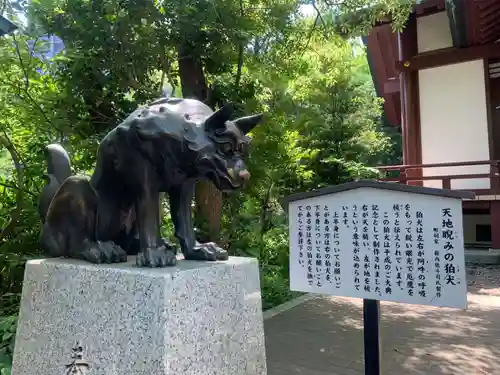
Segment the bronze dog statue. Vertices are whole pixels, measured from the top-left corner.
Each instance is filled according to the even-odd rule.
[[[192,221],[192,205],[195,181],[208,177],[221,191],[230,191],[240,188],[249,177],[244,160],[251,139],[246,135],[263,119],[261,114],[230,120],[234,109],[229,104],[215,112],[201,102],[193,99],[161,98],[129,115],[121,124],[107,134],[99,145],[95,170],[91,178],[71,175],[70,160],[65,150],[56,143],[46,147],[48,170],[47,182],[40,196],[39,210],[43,225],[40,239],[42,250],[51,256],[83,259],[93,263],[108,263],[125,262],[128,255],[137,254],[137,265],[152,267],[172,266],[176,264],[176,247],[160,237],[159,194],[164,191],[169,197],[171,216],[184,258],[188,260],[227,260],[228,253],[213,243],[200,243],[196,241]]]

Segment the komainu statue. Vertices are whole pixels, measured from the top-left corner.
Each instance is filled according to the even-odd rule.
[[[229,104],[214,112],[202,102],[191,99],[161,98],[129,115],[121,124],[107,134],[99,145],[95,170],[91,177],[72,176],[69,155],[59,144],[52,144],[45,147],[48,169],[47,183],[40,196],[39,209],[43,224],[40,240],[42,249],[48,256],[84,259],[93,263],[110,263],[125,262],[128,255],[137,255],[137,266],[159,267],[176,265],[176,247],[160,236],[159,195],[162,191],[168,194],[172,219],[184,258],[188,260],[227,260],[228,253],[213,243],[197,243],[192,222],[192,205],[195,181],[208,177],[221,191],[232,191],[239,188],[250,176],[243,160],[248,150],[250,139],[247,135],[263,118],[260,114],[230,120],[234,109]]]

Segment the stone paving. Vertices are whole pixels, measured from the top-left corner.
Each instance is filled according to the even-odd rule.
[[[382,302],[382,326],[383,374],[400,375],[500,375],[500,266],[485,267],[468,265],[468,311]],[[363,358],[362,300],[334,297],[315,298],[265,321],[268,375],[364,375]]]

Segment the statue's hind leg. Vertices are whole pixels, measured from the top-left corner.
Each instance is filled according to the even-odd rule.
[[[55,236],[55,234],[50,225],[46,221],[42,227],[41,235],[39,240],[41,249],[46,255],[53,257],[64,257],[66,254],[66,242],[63,234],[59,234],[59,241]]]
[[[85,239],[83,242],[83,246],[82,250],[78,253],[76,257],[85,260],[89,262],[98,264],[101,263],[119,263],[127,261],[127,254],[122,248],[112,241],[90,241]]]
[[[125,262],[127,258],[126,252],[112,241],[100,242],[96,236],[96,221],[98,206],[98,196],[87,179],[80,177],[70,177],[63,183],[51,202],[47,215],[42,236],[46,243],[45,249],[50,255],[81,259],[94,263],[112,263]]]

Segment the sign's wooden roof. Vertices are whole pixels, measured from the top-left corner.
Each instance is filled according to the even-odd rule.
[[[360,180],[342,184],[329,186],[319,189],[307,192],[293,194],[284,198],[282,202],[285,208],[290,202],[327,195],[360,188],[370,188],[395,191],[416,194],[430,195],[448,198],[463,199],[472,199],[476,196],[473,192],[456,190],[442,189],[408,185],[396,183],[385,182],[374,180]]]

